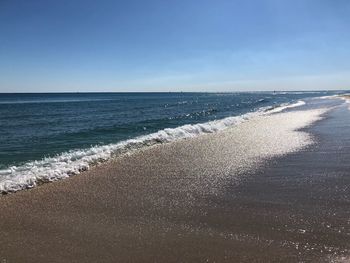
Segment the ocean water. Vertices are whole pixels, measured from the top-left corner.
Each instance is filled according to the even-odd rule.
[[[289,107],[294,107],[302,105],[310,98],[335,95],[342,92],[260,92],[258,93],[104,93],[38,94],[0,94],[0,192],[4,193],[32,187],[40,183],[64,178],[88,169],[91,164],[104,161],[119,153],[148,145],[167,142],[182,138],[193,137],[203,133],[215,132],[236,124],[252,116],[266,112],[277,112]]]

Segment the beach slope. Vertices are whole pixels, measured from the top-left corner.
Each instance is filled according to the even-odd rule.
[[[349,253],[349,203],[350,167],[348,163],[350,155],[350,113],[345,104],[330,109],[323,107],[285,112],[257,117],[226,130],[216,133],[147,148],[118,158],[74,177],[28,190],[0,197],[0,260],[11,262],[208,262],[281,262],[344,260]]]

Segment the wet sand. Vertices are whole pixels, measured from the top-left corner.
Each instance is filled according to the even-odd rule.
[[[154,147],[126,156],[77,176],[30,190],[0,197],[0,261],[13,262],[216,262],[323,262],[348,260],[350,245],[350,112],[344,104],[326,114],[327,117],[301,132],[273,129],[268,121],[277,121],[283,126],[294,125],[298,128],[298,122],[304,115],[300,112],[297,118],[279,117],[241,124],[230,131]],[[317,142],[298,152],[283,154],[300,149],[292,145],[306,146],[313,137]],[[250,134],[245,134],[246,127],[250,130]],[[262,132],[261,127],[268,129]]]

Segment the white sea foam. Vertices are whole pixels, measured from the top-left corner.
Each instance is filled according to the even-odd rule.
[[[350,111],[350,98],[347,96],[350,96],[350,94],[343,94],[346,96],[340,97],[340,98],[346,101],[344,102],[348,104],[348,108]],[[339,96],[338,97],[339,99]]]
[[[283,104],[277,107],[270,110],[269,109],[269,113],[278,113],[283,111],[287,109],[298,107],[302,106],[306,104],[304,101],[300,100],[295,103],[291,104]]]
[[[342,95],[338,95],[328,96],[331,98],[335,98],[339,99],[344,100],[347,105],[348,103],[348,108],[350,111],[350,98],[347,96],[350,96],[350,94],[344,94]],[[327,98],[325,97],[320,97],[323,98]]]
[[[8,193],[30,188],[42,183],[54,181],[72,176],[87,170],[93,165],[104,162],[121,153],[123,153],[143,147],[158,144],[171,142],[180,139],[195,137],[199,135],[217,132],[257,116],[280,112],[286,109],[301,106],[305,104],[302,100],[293,104],[285,105],[275,108],[262,108],[255,112],[248,113],[240,116],[231,117],[199,124],[190,124],[174,128],[169,128],[147,135],[124,141],[118,143],[101,146],[97,146],[86,149],[65,152],[57,156],[45,158],[41,160],[30,162],[20,166],[13,166],[6,169],[0,170],[0,193]]]
[[[296,95],[301,94],[299,95],[306,94],[316,94],[325,93],[322,91],[276,91],[278,92],[274,92],[273,94],[277,94],[281,95],[282,93],[282,95],[287,94],[292,94]]]
[[[329,95],[327,96],[316,97],[312,99],[328,99],[339,98],[339,95]]]

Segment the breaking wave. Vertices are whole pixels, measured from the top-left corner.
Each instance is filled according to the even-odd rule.
[[[278,113],[290,108],[293,108],[302,106],[306,104],[305,102],[300,100],[295,103],[291,104],[281,104],[280,106],[273,108],[269,110],[269,113]]]

